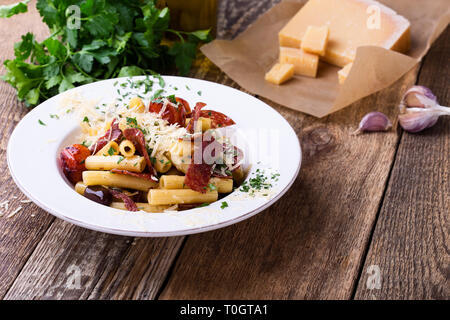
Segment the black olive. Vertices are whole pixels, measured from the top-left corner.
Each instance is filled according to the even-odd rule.
[[[85,188],[84,195],[85,197],[100,204],[108,206],[112,203],[112,198],[113,198],[111,193],[107,188],[100,186],[90,186]]]

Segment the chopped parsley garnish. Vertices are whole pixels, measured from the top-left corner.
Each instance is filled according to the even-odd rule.
[[[217,188],[214,184],[209,183],[208,186],[208,187],[210,191],[214,191],[218,189]]]
[[[139,127],[138,126],[136,118],[126,117],[127,124],[131,126],[137,128],[135,127]]]
[[[116,150],[112,147],[111,146],[107,152],[110,156],[114,155],[114,154]]]
[[[164,93],[164,89],[160,89],[156,91],[151,98],[151,100],[154,100],[160,97],[162,97],[160,96]]]
[[[196,207],[199,208],[209,206],[209,203],[203,203],[199,205]]]
[[[46,124],[39,119],[38,118],[38,123],[41,125],[46,126]]]
[[[83,146],[88,147],[91,145],[91,142],[83,141],[82,144]]]
[[[172,95],[165,97],[171,102],[175,104],[177,104],[177,103],[175,95]]]
[[[202,91],[198,91],[197,93],[200,97],[202,95]]]
[[[253,196],[256,192],[268,190],[273,186],[271,182],[278,181],[279,173],[271,173],[270,178],[265,174],[264,170],[257,169],[255,173],[248,180],[243,182],[239,188],[240,191],[243,192],[248,193]],[[265,196],[269,196],[266,192],[261,195]]]
[[[187,90],[190,90],[190,87],[187,85],[185,86]]]
[[[117,164],[118,164],[124,160],[125,158],[122,156],[120,156],[118,162],[117,160]]]
[[[55,114],[50,114],[50,118],[54,118],[59,119],[59,116]]]
[[[228,207],[228,203],[225,201],[224,200],[221,204],[221,207],[219,208],[224,209]]]
[[[83,122],[85,122],[89,123],[89,120],[87,116],[85,116],[83,120]]]

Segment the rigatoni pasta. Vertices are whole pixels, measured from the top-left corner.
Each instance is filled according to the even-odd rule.
[[[162,205],[185,204],[195,204],[210,203],[218,200],[218,191],[209,191],[202,193],[189,189],[174,189],[170,190],[166,189],[150,189],[148,195],[148,203],[152,205]]]
[[[170,170],[171,166],[172,168],[172,164],[171,162],[167,157],[162,154],[159,154],[155,155],[155,161],[154,163],[156,171],[160,173],[165,173]]]
[[[114,173],[110,171],[84,171],[82,175],[83,183],[87,186],[101,185],[103,186],[114,187],[146,191],[151,188],[155,188],[159,185],[157,182],[136,177],[122,174]]]
[[[152,205],[148,203],[137,202],[136,205],[138,209],[147,212],[151,213],[155,213],[162,212],[171,207],[168,205]],[[113,208],[119,209],[122,210],[127,210],[125,203],[121,202],[113,202],[109,205]]]
[[[131,157],[135,154],[136,150],[134,144],[129,140],[124,139],[121,143],[120,142],[119,149],[120,153],[125,157]]]
[[[127,170],[133,172],[141,172],[145,169],[146,163],[144,157],[138,156],[127,157],[127,158],[117,155],[112,156],[90,156],[86,158],[85,163],[86,169],[91,170],[113,170],[111,169]]]
[[[108,156],[117,155],[119,152],[119,148],[118,144],[114,141],[110,141],[94,155],[99,156]]]
[[[164,175],[160,177],[160,189],[190,189],[185,183],[185,176],[171,175]],[[233,179],[227,178],[220,178],[212,177],[209,181],[207,189],[212,190],[216,190],[220,193],[228,193],[232,192],[233,186]]]

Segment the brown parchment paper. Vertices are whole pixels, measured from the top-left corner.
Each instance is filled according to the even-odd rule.
[[[317,117],[321,117],[341,109],[362,98],[389,86],[416,65],[426,53],[432,44],[447,26],[450,20],[450,0],[388,0],[380,1],[408,19],[411,24],[411,50],[405,55],[379,47],[369,46],[359,47],[350,74],[343,85],[338,85],[337,72],[340,68],[320,62],[317,78],[312,78],[297,76],[279,87],[264,81],[264,75],[278,59],[279,50],[278,33],[307,1],[303,0],[286,0],[272,8],[232,41],[216,40],[202,47],[202,52],[232,79],[249,92],[259,95],[285,106]]]

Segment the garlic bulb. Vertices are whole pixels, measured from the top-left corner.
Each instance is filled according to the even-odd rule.
[[[450,108],[439,105],[436,96],[432,93],[430,89],[423,86],[414,86],[407,90],[403,97],[399,107],[400,110],[399,121],[400,126],[406,131],[414,133],[419,132],[436,124],[438,118],[442,115],[450,115]]]

